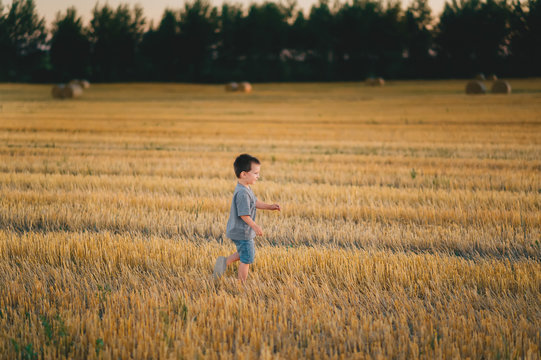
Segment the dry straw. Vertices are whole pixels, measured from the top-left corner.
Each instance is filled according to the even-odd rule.
[[[216,89],[182,85],[145,84],[146,93],[130,84],[101,86],[99,98],[44,106],[10,84],[0,85],[22,98],[7,101],[0,133],[5,139],[0,156],[0,330],[0,358],[86,358],[90,359],[249,358],[403,358],[408,359],[513,357],[539,360],[541,319],[541,277],[539,171],[541,152],[536,117],[541,107],[526,94],[477,98],[447,95],[457,84],[451,80],[427,100],[428,83],[392,83],[394,93],[409,96],[373,96],[370,101],[354,101],[362,88],[339,85],[264,85],[287,99],[276,112],[274,102],[246,94],[245,101],[231,102],[231,96],[214,96]],[[246,285],[236,284],[236,264],[216,283],[210,279],[216,257],[234,251],[234,245],[224,237],[224,216],[230,209],[234,175],[228,165],[241,147],[253,148],[267,166],[265,182],[253,190],[265,202],[275,201],[283,205],[283,212],[262,212],[258,218],[265,231]],[[179,106],[179,96],[170,96],[171,88],[187,93],[203,91],[212,96],[195,115],[192,106]],[[403,114],[418,114],[404,132]],[[254,122],[248,139],[245,133],[246,121]],[[520,80],[519,84],[537,84],[537,80]],[[141,102],[142,95],[158,101]],[[194,98],[186,98],[182,104],[193,104]]]
[[[497,81],[498,79],[497,75],[496,74],[492,74],[488,76],[488,80],[491,81]]]
[[[467,82],[466,89],[466,94],[485,94],[486,92],[486,88],[484,84],[480,81],[474,80]]]
[[[493,83],[491,90],[492,93],[497,94],[510,94],[511,92],[511,88],[510,84],[506,81],[502,80],[498,80]]]

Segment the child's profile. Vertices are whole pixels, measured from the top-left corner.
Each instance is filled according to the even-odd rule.
[[[214,272],[214,277],[218,278],[222,276],[228,265],[240,260],[238,271],[238,279],[242,281],[246,280],[250,264],[254,263],[255,251],[254,237],[263,235],[263,231],[260,226],[256,223],[256,210],[282,210],[278,204],[267,204],[258,200],[252,190],[250,186],[256,183],[260,175],[261,163],[257,158],[247,154],[241,154],[235,160],[234,165],[234,169],[237,180],[237,184],[235,188],[231,205],[230,214],[226,230],[226,236],[232,240],[236,247],[237,251],[227,257],[220,256],[215,263]]]

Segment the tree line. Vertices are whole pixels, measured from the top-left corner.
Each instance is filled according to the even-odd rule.
[[[158,24],[147,23],[142,7],[95,5],[87,25],[74,7],[58,13],[51,29],[47,29],[45,21],[36,11],[34,0],[15,0],[7,7],[0,2],[0,81],[60,82],[75,78],[84,78],[98,82],[136,81],[226,82],[231,80],[268,81],[325,81],[360,80],[370,76],[381,76],[389,78],[430,78],[469,77],[476,73],[493,73],[503,76],[541,76],[541,0],[454,0],[447,2],[441,15],[435,18],[426,0],[413,0],[404,10],[399,1],[355,0],[330,4],[329,0],[321,0],[305,14],[293,0],[278,3],[267,2],[246,7],[226,2],[219,9],[205,0],[188,1],[180,10],[166,9]]]

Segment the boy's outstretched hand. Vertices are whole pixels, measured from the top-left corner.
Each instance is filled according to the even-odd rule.
[[[256,207],[257,209],[268,210],[274,210],[281,211],[281,209],[280,205],[276,204],[268,204],[257,200],[256,203]]]
[[[281,211],[280,205],[276,204],[272,204],[269,206],[269,210],[274,210]]]

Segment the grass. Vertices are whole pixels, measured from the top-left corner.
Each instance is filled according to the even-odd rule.
[[[52,100],[49,86],[0,83],[0,353],[9,358],[153,358],[515,358],[540,359],[541,351],[541,79],[510,79],[513,95],[465,96],[464,81],[418,81],[390,82],[380,89],[353,83],[313,84],[257,84],[252,94],[225,93],[223,86],[163,84],[124,84],[94,85],[78,100]],[[238,285],[233,267],[220,282],[211,280],[215,258],[235,250],[224,234],[235,180],[231,163],[240,152],[248,152],[262,159],[262,181],[253,188],[260,200],[282,204],[281,214],[257,212],[266,236],[257,239],[256,261],[245,285]]]

